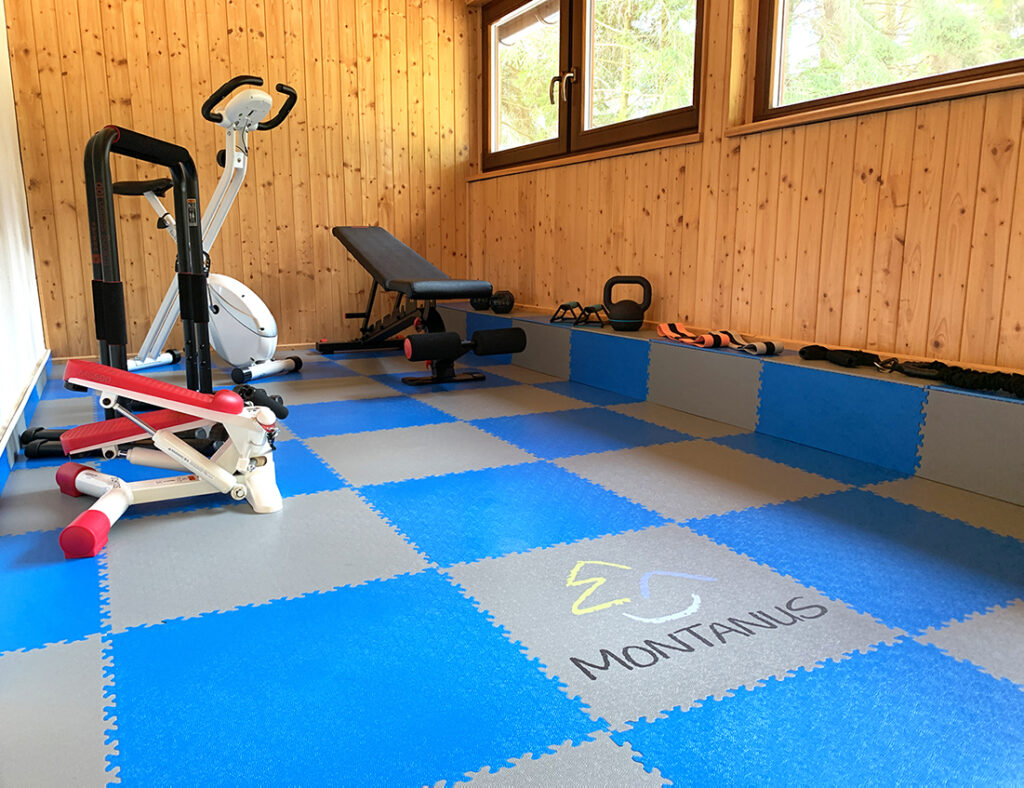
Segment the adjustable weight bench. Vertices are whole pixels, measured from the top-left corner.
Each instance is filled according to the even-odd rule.
[[[346,313],[345,318],[362,318],[359,338],[350,341],[330,342],[323,340],[316,344],[316,349],[325,355],[340,352],[403,347],[403,340],[392,337],[414,323],[432,333],[444,331],[444,323],[435,308],[435,301],[490,297],[493,285],[487,281],[451,279],[443,272],[381,227],[340,227],[333,227],[333,233],[355,259],[369,272],[373,279],[366,306],[362,312]],[[378,289],[396,294],[394,305],[386,316],[371,324],[371,316]]]

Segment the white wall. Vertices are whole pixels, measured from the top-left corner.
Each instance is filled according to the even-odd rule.
[[[4,360],[0,368],[0,451],[18,413],[18,409],[28,388],[34,383],[40,365],[46,358],[40,307],[35,275],[14,102],[6,27],[0,23],[0,359]],[[5,18],[3,0],[0,0],[0,20]]]

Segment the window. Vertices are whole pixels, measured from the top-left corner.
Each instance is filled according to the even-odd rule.
[[[807,109],[842,104],[862,99],[907,92],[1024,70],[1024,0],[760,0],[755,120]]]
[[[496,0],[485,7],[483,17],[485,169],[554,157],[563,154],[696,130],[700,56],[701,0]]]

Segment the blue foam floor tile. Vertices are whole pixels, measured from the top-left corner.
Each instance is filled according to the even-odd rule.
[[[390,397],[337,401],[296,405],[289,408],[289,416],[283,423],[299,438],[309,438],[432,424],[454,421],[453,417],[426,404],[407,397]]]
[[[650,356],[650,343],[633,338],[621,337],[596,331],[576,330],[571,333],[570,348],[570,376],[572,380],[596,387],[619,393],[638,401],[647,400]]]
[[[544,459],[550,459],[686,440],[691,437],[679,432],[602,408],[585,408],[536,414],[492,418],[473,421],[474,425],[508,442]]]
[[[1008,681],[994,679],[971,666],[943,656],[937,649],[910,641],[804,671],[728,697],[682,712],[675,710],[662,719],[636,724],[632,730],[611,734],[617,744],[629,743],[647,769],[656,768],[676,785],[748,785],[839,786],[862,785],[1017,785],[1024,770],[1024,692]]]
[[[885,624],[915,632],[1024,596],[1024,543],[864,491],[855,490],[687,522],[688,527],[852,606],[881,620]]]
[[[637,402],[634,398],[615,392],[598,388],[574,381],[555,381],[555,382],[535,384],[540,388],[567,396],[595,405],[604,406]]]
[[[100,630],[100,589],[99,564],[96,559],[65,560],[55,531],[42,531],[18,535],[0,537],[0,653],[20,649],[37,648],[49,643],[81,639]]]
[[[287,374],[258,379],[251,384],[259,387],[262,381],[292,381],[333,378],[350,377],[358,374],[336,362],[326,359],[319,361],[305,361],[301,369],[297,372],[292,372]],[[287,356],[279,354],[277,358],[287,358]]]
[[[339,489],[348,485],[339,477],[311,450],[299,440],[290,440],[276,443],[273,457],[274,461],[276,478],[281,495],[286,498],[294,495],[307,494]]]
[[[860,486],[905,478],[907,474],[891,469],[759,433],[747,433],[714,438],[715,442],[741,451],[855,486]]]
[[[453,475],[362,487],[359,491],[373,507],[435,561],[445,566],[607,534],[664,524],[664,519],[644,508],[549,463],[530,463],[521,465],[466,472]]]
[[[130,630],[113,635],[118,752],[112,761],[127,784],[194,784],[419,785],[464,778],[464,774],[570,740],[579,744],[598,726],[527,657],[435,571],[319,594]]]
[[[62,379],[50,379],[45,383],[42,393],[42,399],[46,400],[72,398],[77,398],[93,396],[94,392],[90,391],[82,392],[69,390],[64,387],[64,383]]]
[[[403,377],[417,377],[430,375],[430,371],[425,369],[420,372],[371,375],[372,379],[389,386],[401,393],[407,395],[414,395],[419,393],[453,391],[501,387],[515,385],[519,385],[517,381],[502,376],[489,371],[485,372],[485,380],[460,383],[437,383],[417,385],[409,385],[402,382]],[[475,366],[456,366],[456,374],[470,371],[482,371]]]
[[[917,469],[926,390],[922,387],[898,383],[886,378],[875,379],[769,361],[762,365],[757,431],[911,474]]]

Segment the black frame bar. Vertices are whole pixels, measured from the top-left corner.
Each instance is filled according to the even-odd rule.
[[[205,294],[207,273],[202,250],[198,177],[195,165],[189,152],[182,147],[111,124],[94,134],[86,145],[84,158],[94,282],[102,283],[109,293],[112,286],[116,289],[123,323],[123,286],[120,275],[109,155],[113,153],[169,168],[173,184],[175,213],[177,217],[177,263],[188,389],[212,394],[208,304],[205,297],[186,298],[186,292]],[[94,300],[94,307],[100,363],[127,370],[127,352],[124,325],[119,332],[104,328],[109,321],[103,317],[103,303]]]

